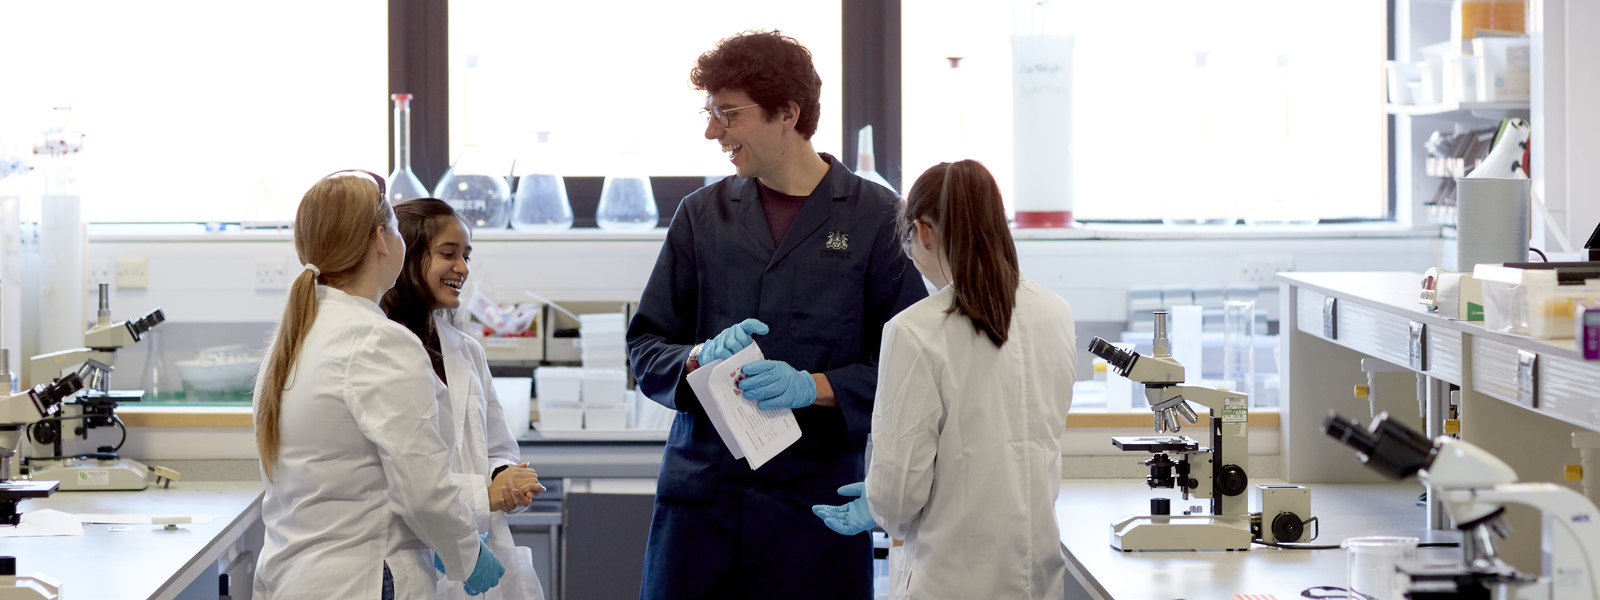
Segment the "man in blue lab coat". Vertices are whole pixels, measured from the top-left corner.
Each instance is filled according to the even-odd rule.
[[[805,47],[775,31],[726,38],[699,59],[690,80],[707,95],[705,138],[720,143],[738,172],[686,197],[678,209],[627,336],[632,367],[641,391],[654,401],[678,411],[666,445],[646,555],[641,598],[868,598],[872,595],[870,537],[836,535],[811,514],[811,505],[844,503],[836,488],[864,479],[864,449],[870,425],[882,328],[893,315],[927,295],[922,279],[902,252],[894,223],[897,198],[891,190],[853,175],[837,158],[816,152],[810,143],[820,108],[820,81]],[[791,407],[803,433],[799,441],[757,469],[733,458],[684,378],[701,363],[728,356],[754,340],[767,360],[745,366],[744,397],[765,407]]]

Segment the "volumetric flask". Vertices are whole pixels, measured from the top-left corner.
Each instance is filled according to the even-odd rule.
[[[610,231],[643,231],[655,228],[659,219],[659,212],[656,205],[651,184],[647,176],[608,176],[604,182],[595,218],[600,228]]]
[[[1252,406],[1261,406],[1255,390],[1256,384],[1254,357],[1254,350],[1256,333],[1255,306],[1254,301],[1227,301],[1224,308],[1223,378],[1228,389],[1249,394]]]
[[[532,174],[519,177],[514,199],[511,225],[515,230],[537,232],[562,231],[571,227],[574,218],[563,178],[557,175],[543,174]]]

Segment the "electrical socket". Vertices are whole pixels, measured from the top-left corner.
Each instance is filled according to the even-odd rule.
[[[1292,271],[1294,266],[1293,255],[1285,254],[1253,254],[1240,256],[1240,282],[1258,285],[1271,285],[1275,283],[1275,275],[1280,272]]]
[[[142,289],[148,289],[148,259],[144,257],[118,257],[116,261],[116,287],[121,290]]]
[[[287,285],[285,260],[280,257],[258,257],[256,261],[255,277],[256,289],[264,291],[284,291]]]
[[[97,262],[91,262],[88,266],[86,274],[85,288],[91,296],[97,293],[99,283],[114,283],[115,269],[113,262],[108,260],[104,260]]]

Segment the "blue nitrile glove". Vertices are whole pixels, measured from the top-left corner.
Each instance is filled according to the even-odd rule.
[[[698,360],[699,364],[704,365],[714,361],[728,358],[749,346],[754,342],[750,335],[766,335],[769,331],[769,326],[754,318],[747,319],[724,330],[713,338],[703,343]]]
[[[758,402],[757,408],[765,410],[784,408],[794,409],[811,405],[816,401],[816,382],[808,372],[795,369],[784,361],[760,360],[749,363],[742,368],[744,377],[738,381],[738,386],[746,399]]]
[[[856,499],[846,504],[837,506],[827,505],[813,505],[812,510],[831,530],[844,535],[852,535],[871,530],[875,525],[867,504],[864,481],[840,487],[838,493],[844,496],[856,496]]]
[[[472,572],[464,583],[464,590],[468,595],[475,596],[483,593],[496,586],[505,572],[505,568],[501,562],[493,553],[487,545],[488,534],[481,534],[480,539],[480,553]]]
[[[437,551],[435,553],[435,567],[439,572],[444,573],[446,570]],[[480,544],[485,544],[490,537],[490,533],[482,533],[477,535],[480,540]]]

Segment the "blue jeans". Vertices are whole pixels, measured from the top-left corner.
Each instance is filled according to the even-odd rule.
[[[384,568],[382,584],[382,600],[394,600],[395,596],[394,583],[392,575],[388,565],[384,562]]]

